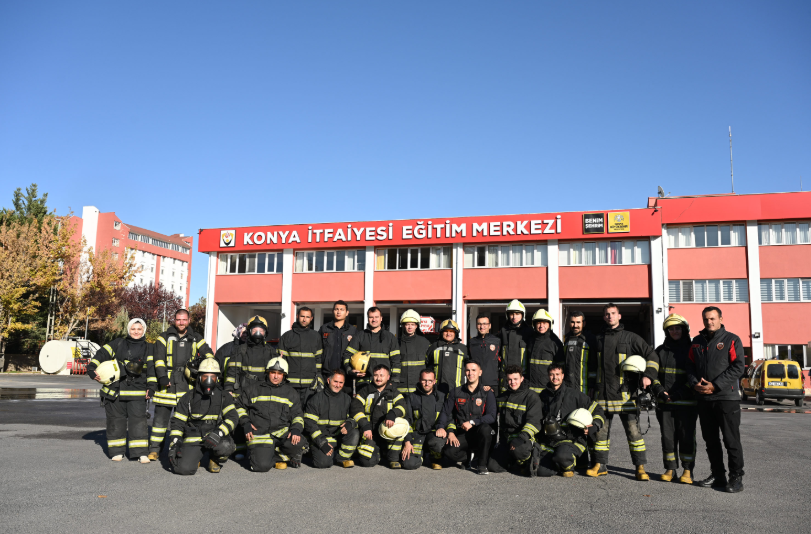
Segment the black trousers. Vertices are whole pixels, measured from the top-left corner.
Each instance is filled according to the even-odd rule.
[[[335,438],[327,438],[331,446],[333,447],[332,454],[328,456],[310,440],[310,452],[312,456],[314,467],[319,468],[329,468],[335,463],[351,460],[357,448],[360,438],[360,434],[358,428],[353,428],[345,434],[340,434]]]
[[[741,415],[740,402],[736,400],[721,400],[717,401],[698,401],[698,414],[712,473],[717,477],[724,476],[726,471],[724,465],[723,450],[721,444],[721,436],[728,455],[729,469],[730,475],[744,475],[744,461],[742,445],[740,439],[740,421]]]
[[[442,450],[445,444],[446,438],[438,438],[435,433],[431,433],[424,435],[414,433],[412,444],[413,449],[409,458],[402,462],[402,467],[407,470],[412,470],[417,469],[422,466],[425,456],[426,449],[427,449],[433,461],[437,464],[442,455]]]
[[[129,458],[135,458],[148,455],[148,427],[146,413],[146,397],[138,399],[126,400],[117,399],[113,401],[104,399],[104,405],[106,416],[106,422],[108,454],[111,458],[118,455],[124,455],[127,450],[127,438],[129,429]]]
[[[170,453],[170,461],[176,474],[183,475],[194,475],[198,469],[198,465],[208,450],[209,458],[215,461],[221,465],[225,463],[230,455],[234,452],[235,446],[231,436],[225,436],[219,445],[213,449],[206,449],[201,442],[187,443],[183,443],[178,446],[176,457],[173,457]]]
[[[501,435],[497,446],[493,450],[489,459],[488,469],[495,473],[500,473],[509,470],[512,466],[525,464],[531,457],[534,442],[521,435],[516,436],[511,439],[507,436]]]
[[[455,463],[466,461],[468,452],[474,452],[477,463],[481,466],[488,466],[491,447],[494,437],[494,431],[490,425],[484,424],[478,426],[474,426],[471,430],[466,432],[460,429],[454,432],[459,442],[459,447],[454,447],[449,444],[445,445],[443,452],[446,458]]]
[[[665,469],[677,470],[680,460],[683,468],[693,470],[695,465],[696,443],[695,435],[698,415],[697,409],[692,407],[681,407],[668,410],[656,410],[656,416],[660,425],[662,449]]]
[[[288,462],[291,458],[300,460],[301,457],[308,444],[307,440],[302,436],[297,445],[292,444],[292,436],[288,437],[288,434],[281,438],[276,437],[271,434],[258,435],[254,433],[254,440],[248,442],[248,453],[251,469],[256,472],[266,472],[271,470],[278,462]]]
[[[362,467],[372,467],[378,465],[381,461],[384,451],[387,463],[400,462],[402,448],[404,443],[403,438],[396,440],[387,440],[379,435],[377,428],[374,428],[372,439],[366,439],[360,436],[360,443],[356,449],[357,457],[357,464]]]
[[[159,452],[162,450],[170,419],[174,407],[156,404],[154,406],[154,417],[149,439],[149,452]]]
[[[542,446],[545,454],[541,457],[540,465],[537,471],[537,476],[549,477],[563,471],[570,471],[574,469],[578,457],[585,451],[585,447],[577,443],[569,441],[565,441],[553,447]]]
[[[646,448],[643,436],[640,431],[638,418],[635,412],[605,412],[605,424],[595,435],[593,440],[594,446],[592,453],[593,458],[596,463],[607,465],[608,461],[610,445],[610,433],[614,415],[618,415],[624,428],[633,464],[637,466],[646,464]]]

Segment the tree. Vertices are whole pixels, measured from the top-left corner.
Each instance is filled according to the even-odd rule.
[[[193,330],[201,335],[205,333],[206,310],[206,298],[201,296],[200,300],[189,308],[190,316],[189,326]]]
[[[162,285],[148,284],[144,285],[137,285],[123,289],[119,302],[128,312],[130,318],[141,318],[148,322],[154,320],[163,321],[165,315],[168,324],[173,316],[175,311],[183,306],[183,299]]]
[[[40,226],[44,219],[48,214],[47,201],[48,194],[46,193],[41,197],[38,196],[38,187],[36,183],[32,183],[27,189],[24,196],[20,187],[14,191],[12,202],[14,209],[3,209],[0,213],[0,224],[4,225],[10,222],[27,219],[35,219]]]

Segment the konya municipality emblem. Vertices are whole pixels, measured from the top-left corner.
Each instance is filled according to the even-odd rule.
[[[220,247],[235,247],[235,230],[222,230],[221,233],[220,243]]]

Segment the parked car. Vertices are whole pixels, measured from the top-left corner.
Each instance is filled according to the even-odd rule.
[[[754,396],[758,405],[763,405],[766,398],[777,400],[789,399],[794,400],[796,406],[802,406],[804,397],[803,380],[802,372],[798,363],[792,360],[760,360],[752,363],[741,381],[741,394],[743,401]]]

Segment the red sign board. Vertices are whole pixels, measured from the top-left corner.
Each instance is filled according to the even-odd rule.
[[[427,316],[421,316],[420,329],[423,334],[435,333],[435,327],[436,327],[434,318]]]

